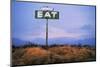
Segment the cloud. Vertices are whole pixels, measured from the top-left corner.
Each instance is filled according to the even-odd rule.
[[[79,39],[86,35],[86,33],[76,32],[78,33],[71,32],[67,32],[61,28],[53,27],[55,26],[50,26],[48,32],[48,38],[62,38],[62,37],[66,38],[70,38]],[[33,40],[37,38],[41,38],[45,39],[46,37],[46,32],[44,31],[36,31],[38,32],[33,32],[25,34],[20,36],[20,39],[27,40]],[[46,27],[42,28],[45,29],[45,28]]]
[[[77,39],[83,36],[84,35],[86,34],[78,32],[76,33],[72,32],[68,32],[63,29],[62,29],[55,27],[50,27],[49,31],[50,33],[49,34],[49,38],[59,38],[63,37],[70,38],[76,38]]]

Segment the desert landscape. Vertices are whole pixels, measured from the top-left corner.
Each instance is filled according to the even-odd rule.
[[[83,5],[67,4],[46,3],[28,2],[19,2],[13,1],[11,7],[12,5],[12,16],[11,42],[12,45],[11,59],[12,66],[20,66],[37,65],[56,64],[64,63],[68,63],[85,62],[96,61],[96,6]]]
[[[14,46],[12,46],[12,62],[13,66],[24,65],[34,65],[49,64],[64,63],[80,62],[89,61],[95,61],[96,59],[96,51],[95,47],[93,47],[86,45],[80,46],[82,45],[55,45],[57,44],[49,46],[47,47],[48,46],[43,46],[32,44],[30,45],[26,45],[18,47]]]

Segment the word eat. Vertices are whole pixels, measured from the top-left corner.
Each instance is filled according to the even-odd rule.
[[[48,11],[36,10],[35,13],[35,18],[40,19],[59,19],[59,12],[55,11]]]

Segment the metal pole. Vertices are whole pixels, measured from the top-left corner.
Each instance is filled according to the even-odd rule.
[[[46,19],[46,46],[48,49],[48,19]]]
[[[46,48],[48,51],[48,19],[46,19]],[[49,50],[48,53],[49,54],[47,60],[47,61],[49,64],[51,60],[50,57]]]

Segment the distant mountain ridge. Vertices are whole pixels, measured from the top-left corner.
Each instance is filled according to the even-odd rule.
[[[18,46],[23,45],[27,42],[26,41],[16,38],[12,38],[12,44]]]
[[[95,45],[95,41],[96,43],[95,38],[87,39],[82,39],[78,40],[71,38],[52,38],[48,40],[49,45],[52,44],[82,44]],[[12,40],[13,44],[18,45],[22,45],[27,43],[28,42],[39,44],[44,44],[45,46],[45,39],[41,38],[34,39],[30,41],[26,41],[15,38],[12,38]]]

